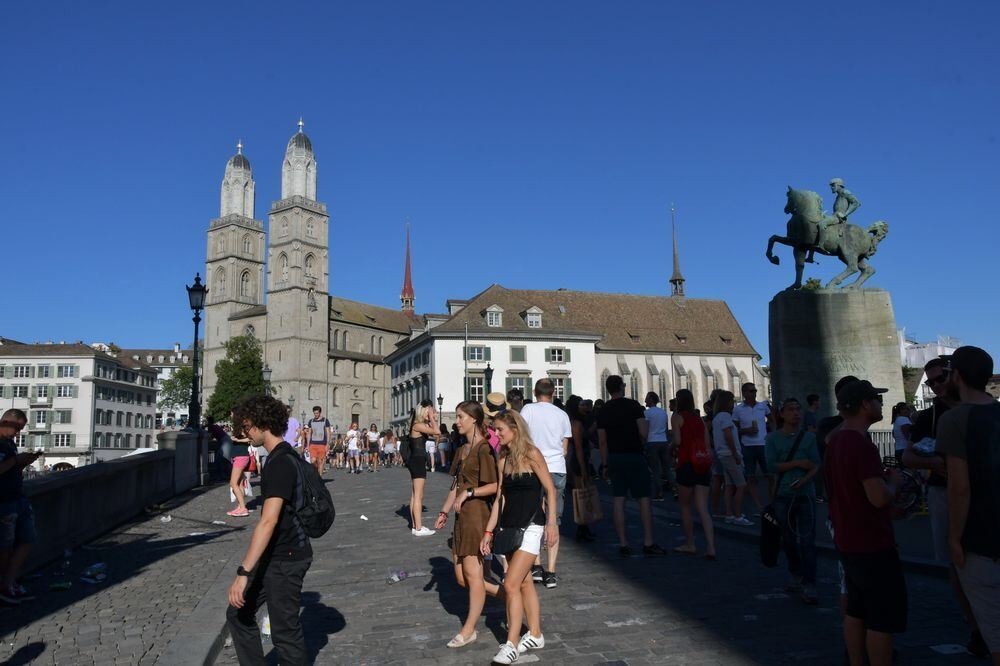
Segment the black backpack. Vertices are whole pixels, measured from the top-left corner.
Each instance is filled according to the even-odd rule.
[[[404,463],[408,465],[412,450],[410,438],[408,433],[400,438],[400,444],[399,451]]]
[[[318,538],[324,535],[331,527],[335,519],[335,509],[331,494],[316,469],[298,455],[293,453],[289,455],[296,468],[299,482],[296,487],[295,503],[292,509],[294,515],[302,527],[307,536],[311,538]]]

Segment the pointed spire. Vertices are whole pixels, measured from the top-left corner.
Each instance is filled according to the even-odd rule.
[[[243,145],[241,139],[238,140],[237,149],[237,154],[242,155],[242,151]]]
[[[414,302],[415,298],[411,274],[410,241],[410,224],[407,220],[406,229],[406,247],[404,277],[403,285],[400,297],[402,311],[412,315],[414,312]]]
[[[676,227],[676,209],[673,203],[671,203],[671,216],[672,230],[673,252],[673,272],[669,281],[671,285],[672,296],[684,297],[684,279],[681,273],[678,249]]]
[[[303,132],[304,124],[302,117],[300,116],[298,123],[298,132],[301,133]]]

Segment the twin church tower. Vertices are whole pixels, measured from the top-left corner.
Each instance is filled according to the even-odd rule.
[[[252,335],[262,342],[265,363],[272,369],[271,385],[280,399],[292,403],[295,415],[317,403],[342,423],[351,418],[384,422],[388,399],[383,390],[386,385],[382,360],[398,339],[409,336],[410,327],[420,325],[414,316],[408,241],[401,312],[329,296],[329,217],[326,206],[317,200],[317,163],[311,142],[300,119],[298,130],[288,142],[281,169],[281,199],[271,205],[266,236],[263,222],[255,218],[255,185],[251,166],[239,143],[236,154],[227,162],[221,189],[220,216],[211,221],[207,236],[206,281],[209,289],[205,310],[203,395],[210,396],[216,384],[215,364],[225,357],[224,343],[235,335]]]

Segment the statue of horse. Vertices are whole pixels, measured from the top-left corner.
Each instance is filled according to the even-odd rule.
[[[877,221],[866,230],[856,225],[840,222],[837,218],[824,215],[822,199],[816,192],[805,190],[796,190],[789,186],[784,213],[792,215],[787,223],[786,236],[775,235],[770,237],[766,253],[767,258],[777,266],[781,260],[773,254],[774,245],[778,243],[792,247],[796,268],[796,277],[791,289],[801,289],[804,264],[812,261],[813,253],[837,257],[846,264],[846,269],[827,283],[826,288],[838,287],[849,276],[859,272],[859,277],[845,288],[858,288],[876,272],[868,261],[875,253],[880,242],[887,235],[889,227],[885,221]]]

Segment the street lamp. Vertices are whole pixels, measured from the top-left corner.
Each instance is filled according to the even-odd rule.
[[[192,380],[191,397],[189,405],[189,411],[188,428],[197,431],[200,427],[200,406],[199,387],[198,346],[199,324],[201,320],[200,311],[204,309],[205,299],[208,289],[201,283],[200,274],[196,274],[193,286],[186,286],[189,299],[189,305],[194,314],[193,318],[194,326],[194,341],[192,359]]]
[[[266,395],[270,395],[270,383],[272,375],[272,371],[266,363],[265,364],[262,369],[262,377],[264,385],[265,393]]]
[[[437,403],[439,408],[438,410],[438,414],[440,420],[441,416],[441,415],[443,411],[443,407],[444,399],[443,397],[439,392],[439,396],[437,398]]]
[[[294,395],[290,395],[288,399],[288,403],[289,411],[293,413],[295,399]]]
[[[486,384],[486,393],[488,394],[492,392],[492,380],[494,372],[489,363],[488,363],[486,368],[484,372]]]

